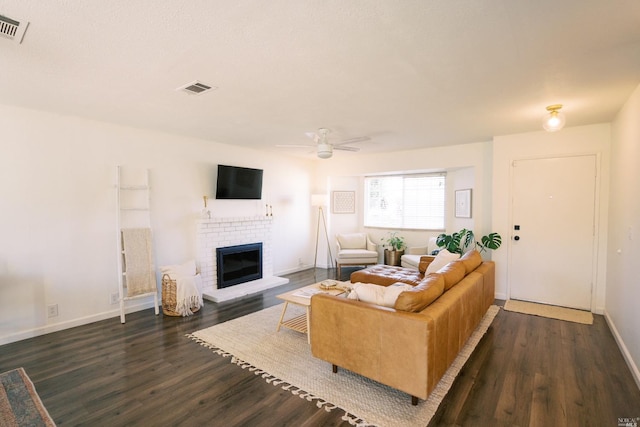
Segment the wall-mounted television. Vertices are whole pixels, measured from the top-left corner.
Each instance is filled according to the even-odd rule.
[[[263,170],[225,165],[218,165],[216,192],[216,199],[232,199],[259,200],[262,196],[262,184]]]

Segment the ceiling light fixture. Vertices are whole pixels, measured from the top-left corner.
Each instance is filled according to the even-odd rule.
[[[332,145],[327,143],[318,143],[317,146],[317,156],[322,159],[332,158],[333,149]]]
[[[559,111],[563,106],[562,104],[556,104],[545,107],[548,112],[543,119],[543,127],[546,131],[551,132],[559,131],[564,127],[566,120],[565,115]]]
[[[317,156],[322,159],[332,158],[333,146],[327,142],[327,138],[329,130],[324,128],[318,129],[318,133],[320,140],[317,145]]]

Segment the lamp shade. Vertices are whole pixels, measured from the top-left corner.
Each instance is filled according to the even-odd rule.
[[[327,206],[328,204],[328,196],[325,194],[315,194],[311,196],[311,205],[315,207],[323,206]]]
[[[562,104],[557,104],[546,107],[548,112],[543,118],[542,124],[544,129],[549,132],[553,132],[561,130],[564,126],[566,122],[565,115],[559,111],[562,107]]]

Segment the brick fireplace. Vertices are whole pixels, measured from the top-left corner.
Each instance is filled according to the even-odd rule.
[[[272,231],[273,217],[258,217],[216,218],[198,220],[197,227],[197,258],[203,285],[203,298],[217,302],[242,297],[266,289],[288,283],[288,279],[273,276],[272,241]],[[219,289],[217,285],[217,270],[216,249],[239,245],[254,244],[262,243],[262,278],[228,287]]]

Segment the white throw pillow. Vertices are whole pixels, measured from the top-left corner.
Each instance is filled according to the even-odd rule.
[[[454,261],[460,258],[460,255],[456,253],[452,253],[445,249],[442,249],[431,263],[427,267],[426,272],[425,270],[425,275],[434,272],[436,272],[449,263],[449,262]]]
[[[196,267],[195,260],[191,260],[179,265],[172,265],[160,267],[160,271],[164,274],[168,274],[170,276],[174,279],[181,277],[190,277],[196,275]]]
[[[348,298],[387,307],[394,307],[396,300],[401,292],[412,289],[412,286],[401,282],[397,282],[389,286],[383,286],[366,283],[359,283],[359,282],[352,285],[352,290],[348,297]]]

